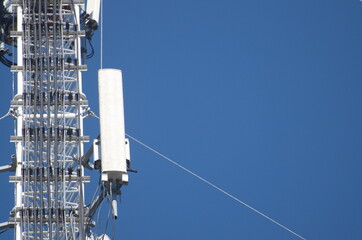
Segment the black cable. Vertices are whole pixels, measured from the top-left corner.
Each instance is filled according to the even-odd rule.
[[[0,51],[0,60],[5,66],[10,67],[12,66],[10,65],[16,65],[16,63],[14,63],[14,62],[10,60],[5,57],[6,52],[4,51]]]
[[[89,59],[93,57],[94,55],[94,48],[90,39],[88,39],[89,44],[91,48],[91,53],[86,56],[86,59]]]
[[[11,228],[8,228],[0,232],[0,234],[2,234],[9,230]]]
[[[10,64],[7,59],[6,59],[2,56],[0,56],[0,62],[4,64],[5,66],[10,67],[11,67],[12,63],[11,65],[11,61]]]
[[[0,62],[3,63],[6,67],[10,67],[5,63],[4,63],[2,58],[0,56]]]
[[[6,62],[11,65],[14,63],[8,59],[3,55],[2,57],[4,60]]]
[[[2,61],[2,63],[8,67],[11,67],[12,63],[4,57],[1,57]]]

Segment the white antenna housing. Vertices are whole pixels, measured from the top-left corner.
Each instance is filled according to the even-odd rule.
[[[98,24],[99,22],[100,4],[100,0],[89,0],[87,1],[86,12],[90,15],[91,19],[95,20]]]
[[[100,114],[100,125],[101,147],[101,156],[102,178],[103,181],[115,181],[119,180],[124,184],[128,184],[127,165],[127,152],[125,135],[124,112],[123,96],[122,75],[121,70],[115,69],[101,69],[98,73],[99,102]]]

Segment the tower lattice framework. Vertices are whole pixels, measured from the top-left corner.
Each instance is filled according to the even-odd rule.
[[[84,183],[90,179],[84,175],[81,159],[83,155],[83,143],[90,139],[83,135],[83,121],[82,114],[88,103],[85,96],[82,92],[82,71],[86,70],[82,57],[82,39],[86,34],[81,28],[81,10],[84,6],[80,0],[13,0],[13,13],[16,13],[16,26],[11,33],[17,44],[17,65],[12,65],[11,70],[17,74],[17,93],[11,103],[11,108],[15,109],[17,115],[15,135],[10,140],[16,144],[16,173],[9,178],[15,185],[15,206],[13,213],[16,240],[44,239],[86,239],[85,231],[88,221],[85,217],[84,202]]]

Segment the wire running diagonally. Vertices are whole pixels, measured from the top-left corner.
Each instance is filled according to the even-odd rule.
[[[256,209],[229,193],[217,186],[195,173],[183,166],[166,156],[144,143],[128,134],[125,134],[134,141],[151,151],[175,165],[190,174],[207,184],[226,195],[241,204],[255,212],[268,220],[294,235],[299,238],[303,240],[307,239],[303,237],[290,229],[282,224],[263,213]]]
[[[258,214],[275,224],[299,238],[299,239],[306,240],[306,239],[289,228],[270,217],[258,210],[251,206],[229,193],[212,183],[195,173],[178,163],[166,156],[139,140],[126,133],[126,136],[151,151],[178,167],[195,177],[212,187],[226,195],[241,204]],[[93,111],[90,111],[90,116],[94,117],[100,120],[100,117],[96,115]]]
[[[10,115],[10,109],[6,114],[0,117],[0,120],[2,120],[8,116]]]

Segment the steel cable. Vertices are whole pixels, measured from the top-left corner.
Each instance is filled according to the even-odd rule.
[[[221,188],[212,183],[195,173],[178,163],[166,156],[157,151],[156,150],[137,139],[133,137],[128,134],[125,135],[127,136],[139,144],[158,155],[165,159],[171,163],[178,167],[197,178],[207,184],[226,195],[234,200],[250,209],[268,220],[294,235],[299,238],[303,240],[307,240],[305,238],[275,220],[258,210],[252,207],[246,203],[242,201],[236,197],[227,192]]]
[[[226,191],[205,179],[192,171],[183,166],[175,161],[164,155],[148,145],[126,133],[127,138],[128,137],[142,146],[153,152],[178,167],[195,177],[229,197],[248,208],[258,214],[275,224],[285,230],[289,232],[300,239],[305,240],[307,239],[298,234],[294,231],[282,224],[270,217],[255,208],[244,202],[239,199]],[[92,112],[92,116],[100,120],[101,119],[97,115]]]

